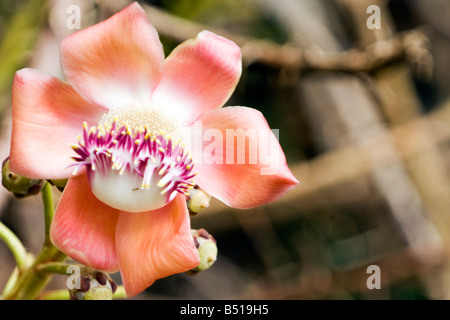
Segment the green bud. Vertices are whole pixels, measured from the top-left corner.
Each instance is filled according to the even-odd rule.
[[[54,186],[60,191],[62,192],[64,189],[67,183],[68,179],[51,179],[53,180],[48,180],[49,183]]]
[[[91,283],[94,282],[94,287],[85,293],[82,299],[83,300],[112,300],[113,298],[113,293],[111,287],[104,286],[98,285],[98,281],[96,286],[95,284],[96,280],[92,280]]]
[[[203,190],[197,186],[195,188],[191,189],[188,190],[189,195],[187,198],[187,206],[191,215],[195,215],[196,214],[203,209],[209,207],[211,200],[211,196],[208,194]]]
[[[41,179],[32,179],[25,177],[19,175],[9,170],[9,157],[3,161],[2,166],[2,185],[8,190],[13,193],[14,196],[19,199],[29,196],[38,194],[41,190],[43,186],[45,181]]]
[[[74,289],[69,290],[71,300],[113,300],[113,295],[117,288],[117,284],[112,280],[108,274],[98,271],[92,271],[94,272],[85,273],[81,275],[80,284],[80,288]]]
[[[197,230],[191,230],[192,235],[199,254],[200,260],[200,264],[195,268],[189,271],[188,270],[188,274],[195,274],[199,272],[199,271],[203,271],[208,269],[214,264],[217,259],[218,252],[217,245],[215,240],[204,228]]]

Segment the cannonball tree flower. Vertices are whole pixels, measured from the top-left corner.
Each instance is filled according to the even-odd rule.
[[[166,59],[156,31],[139,5],[134,3],[106,20],[64,38],[60,47],[60,58],[65,81],[33,69],[23,69],[17,72],[13,82],[12,103],[12,135],[9,165],[14,172],[32,178],[58,179],[69,178],[54,215],[50,235],[55,246],[72,258],[88,266],[107,272],[120,271],[125,290],[129,296],[138,294],[160,278],[193,269],[201,263],[191,234],[190,220],[186,205],[186,192],[196,184],[214,197],[235,208],[250,208],[275,200],[298,183],[286,165],[285,155],[260,111],[245,107],[222,107],[232,94],[241,74],[241,51],[235,43],[210,32],[205,31],[179,45]],[[261,175],[262,163],[244,163],[230,164],[225,161],[202,161],[202,146],[194,148],[193,125],[200,122],[202,133],[212,129],[225,135],[226,130],[253,129],[268,133],[275,147],[270,150],[269,164],[279,169],[275,174]],[[237,149],[229,150],[224,148],[215,150],[215,157],[235,156]],[[244,154],[256,152],[254,144],[245,144]]]

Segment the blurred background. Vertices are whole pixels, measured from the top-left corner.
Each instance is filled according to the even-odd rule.
[[[192,218],[192,227],[207,229],[217,240],[219,251],[218,260],[212,268],[195,276],[180,274],[159,280],[137,299],[450,299],[450,2],[445,0],[150,0],[141,2],[159,33],[167,54],[182,41],[208,29],[233,40],[241,46],[243,53],[243,74],[236,90],[226,105],[245,105],[262,111],[271,128],[279,129],[280,141],[294,175],[301,181],[300,185],[276,202],[251,210],[234,210],[213,199],[210,207]],[[63,37],[78,30],[69,27],[70,5],[77,5],[81,10],[80,28],[84,28],[105,19],[131,2],[123,0],[0,0],[0,157],[5,159],[9,153],[10,133],[10,100],[11,84],[15,71],[24,67],[32,67],[62,78],[58,54],[59,43]],[[44,228],[41,199],[36,196],[17,201],[2,187],[0,193],[0,220],[14,230],[30,251],[36,254],[42,246]],[[0,289],[4,286],[14,266],[13,258],[4,244],[0,242]],[[372,264],[380,267],[381,289],[368,289],[367,280],[371,274],[366,271]],[[49,288],[65,288],[65,277],[56,275]],[[380,11],[366,11],[374,4]],[[114,278],[120,283],[119,273]]]

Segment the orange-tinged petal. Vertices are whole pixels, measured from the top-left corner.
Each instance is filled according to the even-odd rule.
[[[208,193],[232,207],[244,209],[261,205],[272,201],[280,197],[299,183],[287,166],[285,155],[276,137],[270,129],[263,115],[255,109],[244,107],[228,107],[206,113],[202,116],[201,121],[194,123],[194,153],[195,169],[198,173],[194,181]],[[198,137],[200,128],[202,136]]]
[[[108,108],[112,108],[130,103],[134,100],[141,100],[148,101],[152,91],[160,80],[164,57],[163,49],[156,31],[149,21],[144,11],[137,3],[133,3],[108,19],[91,27],[79,31],[63,39],[61,46],[61,63],[64,73],[68,80],[80,93],[86,100],[98,103]]]
[[[10,169],[14,172],[32,178],[60,179],[69,177],[74,169],[65,168],[72,163],[71,157],[75,155],[69,145],[75,144],[77,135],[81,133],[83,121],[94,126],[107,109],[87,102],[68,84],[48,74],[32,69],[22,69],[16,73],[13,84],[12,93],[12,132],[10,156]]]
[[[116,244],[122,280],[128,296],[133,296],[143,291],[156,280],[170,275],[187,271],[197,266],[200,262],[190,231],[190,221],[186,206],[185,196],[180,194],[175,199],[165,206],[153,211],[141,213],[121,213],[117,226],[116,237]]]
[[[188,40],[176,47],[164,62],[163,76],[160,83],[153,93],[152,100],[157,104],[177,108],[177,112],[183,112],[188,123],[198,118],[203,112],[222,107],[232,94],[239,80],[241,73],[241,50],[234,42],[204,30],[194,39]]]
[[[119,216],[119,212],[96,199],[92,193],[90,188],[88,179],[86,174],[82,173],[69,179],[54,215],[50,231],[51,240],[57,248],[72,258],[88,266],[107,272],[114,272],[118,270],[118,263],[115,246],[115,230]]]

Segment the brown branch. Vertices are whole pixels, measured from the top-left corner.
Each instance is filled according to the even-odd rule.
[[[232,40],[241,47],[243,55],[243,62],[247,65],[257,62],[277,68],[286,68],[294,70],[311,70],[357,72],[371,72],[393,62],[404,59],[415,63],[419,63],[429,69],[431,56],[428,51],[428,43],[425,30],[421,28],[402,33],[389,40],[377,42],[363,50],[353,49],[341,52],[325,52],[315,49],[302,49],[289,44],[280,45],[270,41],[241,36],[222,29],[212,27],[175,16],[153,6],[145,5],[144,7],[150,19],[160,34],[181,42],[187,39],[194,37],[202,30],[209,30]]]

